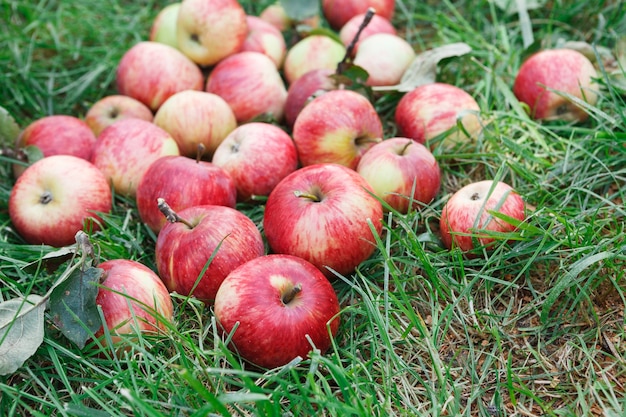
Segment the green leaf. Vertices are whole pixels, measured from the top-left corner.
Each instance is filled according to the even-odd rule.
[[[289,18],[294,20],[299,21],[318,15],[320,12],[320,8],[319,1],[303,0],[281,0],[280,3],[284,9]]]
[[[13,299],[0,303],[0,375],[6,375],[15,372],[29,358],[35,353],[43,341],[44,333],[44,321],[45,303],[44,298],[38,295],[31,294],[25,298],[21,297]]]
[[[21,129],[7,110],[0,106],[0,146],[8,146],[13,147],[21,131]]]
[[[101,323],[96,303],[96,299],[98,292],[98,284],[104,270],[94,267],[88,267],[84,269],[76,269],[50,293],[50,310],[53,321],[67,338],[82,349],[92,334],[99,329]]]

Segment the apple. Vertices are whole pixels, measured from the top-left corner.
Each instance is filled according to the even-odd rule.
[[[336,30],[340,30],[349,20],[355,16],[366,13],[370,7],[375,9],[376,14],[391,21],[394,13],[395,5],[395,0],[322,0],[321,6],[323,14],[331,27]]]
[[[183,156],[163,156],[152,163],[141,178],[136,190],[136,203],[141,220],[157,234],[167,221],[159,209],[157,203],[158,198],[164,198],[173,210],[179,211],[185,208],[197,205],[221,205],[235,208],[237,193],[234,181],[225,170],[209,162],[196,160]]]
[[[177,143],[181,155],[195,158],[198,154],[198,146],[203,146],[204,153],[203,157],[209,159],[217,147],[231,131],[237,127],[237,120],[231,107],[224,99],[216,94],[209,93],[204,91],[186,90],[173,95],[165,101],[155,114],[154,123],[169,133]]]
[[[538,120],[563,120],[573,122],[581,122],[586,120],[589,116],[584,108],[562,95],[564,93],[593,105],[597,102],[598,94],[598,85],[595,80],[598,76],[597,72],[590,60],[580,52],[572,49],[550,49],[535,53],[522,64],[515,78],[513,92],[518,99],[529,106],[531,117]]]
[[[369,258],[376,248],[374,233],[381,235],[383,210],[379,200],[373,195],[373,191],[365,179],[355,171],[344,166],[336,164],[318,164],[301,168],[284,178],[270,194],[266,203],[263,225],[268,244],[272,252],[298,256],[314,264],[329,278],[335,276],[331,269],[342,275],[350,274],[362,262]]]
[[[214,302],[216,294],[222,282],[232,270],[250,260],[263,255],[265,251],[264,241],[258,228],[245,214],[231,207],[212,205],[191,206],[182,210],[177,214],[169,209],[165,200],[159,200],[159,205],[170,222],[166,223],[158,234],[155,250],[156,263],[158,271],[169,291],[192,296],[210,305]]]
[[[173,302],[167,289],[157,274],[146,266],[137,261],[124,259],[111,259],[99,264],[98,268],[103,269],[103,274],[96,298],[96,304],[101,307],[104,322],[95,335],[104,345],[108,344],[105,338],[105,326],[114,344],[121,343],[126,335],[149,334],[163,334],[168,332],[173,323]]]
[[[456,247],[465,252],[470,251],[478,246],[492,247],[496,239],[495,233],[508,233],[514,231],[516,227],[504,220],[495,217],[489,212],[496,212],[521,221],[525,220],[525,203],[521,196],[513,190],[512,186],[500,181],[484,180],[468,184],[453,194],[444,206],[440,220],[440,231],[443,244],[449,249]]]
[[[293,24],[292,20],[287,14],[283,6],[278,1],[277,3],[271,4],[264,8],[259,15],[259,18],[271,24],[275,27],[280,31],[283,32],[291,28]]]
[[[92,163],[104,173],[106,178],[112,183],[113,188],[117,194],[134,198],[138,184],[144,173],[155,160],[166,155],[179,155],[179,150],[175,140],[164,130],[152,123],[141,119],[125,119],[117,122],[103,130],[99,136],[92,157]]]
[[[480,108],[475,99],[468,93],[462,89],[453,85],[444,83],[432,83],[418,86],[404,95],[398,103],[395,112],[395,119],[398,129],[399,135],[411,138],[421,143],[434,147],[435,143],[431,143],[432,139],[447,132],[443,140],[443,146],[449,148],[460,142],[466,141],[477,136],[483,127],[479,116]],[[455,128],[459,122],[464,128]]]
[[[373,14],[370,21],[360,33],[359,38],[354,47],[353,52],[354,53],[358,52],[359,44],[365,39],[373,34],[384,33],[395,35],[397,35],[397,31],[393,25],[388,19],[377,14]],[[354,16],[342,26],[339,32],[339,36],[343,44],[347,47],[351,44],[366,16],[366,13],[362,13]]]
[[[75,243],[75,234],[86,227],[96,231],[99,227],[99,213],[110,213],[112,205],[112,193],[108,182],[102,172],[87,160],[70,155],[53,155],[39,160],[28,167],[16,181],[9,195],[8,208],[10,219],[17,232],[29,244],[42,244],[58,247]]]
[[[230,339],[232,347],[241,357],[257,366],[265,368],[274,368],[285,365],[297,357],[305,358],[314,348],[324,353],[330,348],[332,341],[338,330],[340,306],[334,288],[326,278],[315,266],[296,256],[273,254],[256,258],[244,264],[233,271],[227,276],[216,294],[214,310],[217,321],[223,334]]]
[[[268,56],[258,52],[239,52],[219,62],[210,73],[206,85],[206,91],[221,96],[231,107],[239,124],[251,121],[262,116],[270,116],[277,121],[281,121],[283,117],[287,91],[284,81],[274,63]]]
[[[85,122],[91,129],[96,137],[100,134],[102,130],[117,121],[127,118],[137,118],[152,122],[154,116],[151,109],[141,102],[129,96],[113,94],[102,98],[91,105],[85,116]]]
[[[441,174],[439,165],[430,150],[423,145],[409,138],[395,137],[385,140],[375,145],[364,154],[355,170],[366,179],[378,197],[384,201],[393,209],[404,214],[408,212],[410,208],[418,208],[431,202],[439,191],[441,180]]]
[[[119,94],[130,96],[147,105],[152,111],[156,111],[167,98],[180,91],[187,90],[202,90],[204,83],[204,77],[199,67],[176,48],[159,42],[142,41],[136,44],[123,54],[116,71],[116,84]]]
[[[332,90],[317,97],[304,107],[296,119],[292,133],[299,157],[302,166],[324,163],[337,163],[355,169],[362,155],[375,144],[381,141],[383,135],[382,122],[374,107],[368,99],[359,93],[349,90]]]
[[[162,43],[178,49],[177,30],[176,31],[179,8],[180,9],[181,2],[179,2],[169,4],[162,8],[153,21],[149,35],[149,41]]]
[[[359,42],[359,47],[352,62],[356,65],[361,67],[367,71],[369,75],[365,85],[374,86],[392,86],[400,83],[403,75],[416,56],[412,46],[404,39],[397,35],[386,33],[379,33],[371,35]]]
[[[316,96],[331,90],[337,89],[337,85],[331,76],[335,74],[335,70],[326,68],[314,69],[306,73],[294,81],[289,87],[287,91],[287,97],[285,103],[285,121],[288,127],[292,128],[298,115],[304,106]]]
[[[338,41],[328,36],[320,34],[312,34],[300,40],[288,49],[283,65],[283,70],[286,80],[289,85],[296,81],[299,77],[314,69],[324,68],[334,70],[344,57],[346,53],[346,47]]]
[[[248,15],[247,18],[248,33],[240,51],[246,51],[259,52],[268,56],[274,63],[279,70],[281,68],[286,54],[287,48],[284,36],[281,31],[270,23],[256,16]]]
[[[179,49],[194,62],[202,66],[212,66],[230,55],[239,52],[248,32],[245,10],[237,0],[182,0],[178,14],[177,27],[177,39]]]
[[[232,177],[237,190],[237,199],[241,202],[247,202],[258,196],[268,196],[275,186],[285,177],[298,168],[298,158],[296,148],[291,137],[283,130],[277,126],[268,123],[255,122],[242,125],[230,133],[218,147],[213,156],[212,162],[226,171]]]

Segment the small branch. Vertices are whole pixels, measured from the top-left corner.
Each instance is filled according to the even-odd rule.
[[[346,49],[346,52],[341,62],[338,63],[336,71],[336,75],[340,75],[346,70],[349,65],[348,61],[351,59],[352,55],[360,36],[362,32],[372,19],[375,13],[375,8],[369,7],[355,35]]]
[[[185,225],[190,228],[195,227],[191,223],[184,219],[179,216],[167,203],[164,199],[159,197],[157,200],[157,205],[162,214],[165,216],[168,222],[173,223],[179,222]]]

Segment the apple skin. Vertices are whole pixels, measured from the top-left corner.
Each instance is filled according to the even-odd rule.
[[[132,97],[147,105],[152,111],[156,111],[166,99],[175,93],[186,90],[202,90],[204,85],[204,77],[200,68],[177,49],[168,45],[158,42],[142,41],[130,48],[122,57],[116,71],[116,83],[118,93]]]
[[[292,139],[284,130],[272,124],[259,122],[253,122],[239,126],[224,139],[213,156],[212,162],[223,169],[232,177],[237,190],[237,200],[241,202],[251,201],[255,196],[267,196],[282,179],[298,168],[298,160],[297,151]]]
[[[375,249],[375,239],[370,228],[369,221],[377,234],[381,234],[383,212],[382,205],[365,179],[354,170],[335,164],[319,164],[298,169],[283,179],[270,194],[266,203],[263,224],[267,241],[272,252],[298,256],[314,264],[329,278],[336,277],[326,266],[343,275],[351,274],[357,266],[371,256]]]
[[[531,117],[538,120],[561,120],[573,122],[584,122],[589,116],[584,109],[555,92],[547,90],[546,88],[569,94],[592,105],[596,104],[598,86],[594,79],[598,77],[597,72],[590,60],[580,52],[570,49],[550,49],[535,53],[522,64],[516,76],[513,87],[513,91],[518,100],[528,105],[531,111]]]
[[[366,13],[369,7],[376,9],[376,14],[385,18],[391,22],[394,14],[395,4],[395,0],[322,0],[321,6],[323,14],[331,27],[336,30],[340,30],[350,19],[357,15]]]
[[[380,33],[385,33],[393,35],[397,35],[397,32],[393,24],[387,19],[375,13],[366,27],[361,32],[353,50],[353,54],[357,54],[360,43],[369,36]],[[342,26],[339,32],[339,36],[343,44],[348,47],[353,40],[366,15],[364,12],[353,17]]]
[[[271,4],[264,8],[259,15],[259,18],[271,24],[275,27],[282,32],[287,30],[291,28],[293,24],[292,20],[287,14],[283,6],[278,2],[277,3]]]
[[[157,198],[164,198],[171,208],[176,211],[196,205],[220,205],[234,208],[236,204],[237,192],[234,181],[225,170],[207,161],[199,161],[183,156],[163,156],[152,163],[142,177],[137,187],[136,198],[137,207],[141,220],[157,234],[167,222],[157,205]]]
[[[296,81],[299,77],[312,70],[322,68],[336,70],[338,63],[342,61],[346,53],[346,47],[341,43],[325,35],[309,35],[299,41],[288,49],[283,65],[283,72],[288,85]]]
[[[325,93],[315,98],[302,109],[295,122],[292,135],[297,149],[301,165],[305,166],[323,163],[337,163],[355,170],[362,155],[375,144],[381,141],[383,134],[382,123],[379,116],[370,101],[365,97],[351,90],[333,90]]]
[[[101,307],[105,323],[95,334],[96,338],[106,345],[106,340],[103,336],[105,324],[110,333],[112,342],[116,344],[123,340],[122,335],[136,335],[138,331],[148,334],[167,333],[173,322],[173,302],[167,289],[157,274],[144,265],[137,261],[122,259],[112,259],[99,264],[98,268],[103,270],[102,282],[96,297],[96,304]]]
[[[461,122],[465,130],[470,134],[470,138],[461,130],[453,131],[443,139],[443,146],[449,148],[460,142],[466,141],[478,135],[482,128],[479,116],[480,108],[475,99],[461,88],[445,83],[432,83],[419,86],[408,92],[400,99],[395,111],[395,119],[400,136],[408,137],[427,145],[435,145],[429,143],[433,138],[457,126],[457,119],[461,117]]]
[[[404,39],[397,35],[386,33],[370,34],[370,36],[360,41],[360,45],[353,61],[355,65],[360,66],[368,72],[369,76],[366,81],[366,85],[373,86],[391,86],[399,83],[404,73],[416,57],[413,47]]]
[[[85,122],[91,129],[96,137],[100,134],[102,130],[117,121],[128,118],[137,118],[152,122],[154,116],[150,108],[141,102],[129,96],[121,95],[110,95],[102,98],[93,103],[85,115]]]
[[[337,85],[331,77],[335,72],[335,70],[326,68],[314,69],[306,73],[297,79],[290,85],[287,91],[287,96],[285,104],[285,121],[288,127],[292,128],[298,115],[304,106],[312,99],[314,95],[319,95],[327,91],[337,89]]]
[[[167,5],[160,10],[152,24],[148,40],[165,44],[178,49],[177,31],[176,28],[179,9],[180,9],[181,2],[175,2]]]
[[[201,157],[209,160],[217,147],[231,131],[237,127],[237,121],[233,110],[223,98],[215,94],[202,91],[187,90],[175,94],[166,100],[156,113],[154,119],[154,124],[160,127],[169,133],[177,143],[181,155],[193,158],[198,157],[199,145],[204,145],[204,153]]]
[[[240,51],[248,31],[245,11],[237,0],[182,0],[178,14],[177,27],[177,34],[178,48],[193,61],[202,66],[212,66],[229,56]]]
[[[287,48],[284,36],[280,30],[270,23],[256,16],[248,15],[247,18],[248,33],[240,51],[246,51],[259,52],[268,56],[274,63],[277,69],[281,68],[286,55]]]
[[[265,251],[263,238],[256,225],[244,213],[229,207],[212,205],[191,206],[178,212],[179,216],[192,224],[193,228],[179,222],[165,224],[158,234],[155,251],[156,263],[159,274],[170,292],[176,292],[182,295],[188,295],[193,291],[192,296],[209,305],[213,304],[218,289],[228,274],[237,267],[252,259],[264,255]],[[196,282],[207,262],[212,259],[204,274],[195,288]]]
[[[404,214],[408,212],[410,208],[417,209],[433,200],[439,191],[441,182],[441,171],[439,165],[430,150],[423,145],[409,138],[395,137],[385,140],[375,145],[364,154],[357,167],[356,171],[365,178],[372,188],[375,194],[395,210]],[[411,208],[411,199],[413,203]]]
[[[305,260],[294,256],[273,254],[253,259],[231,272],[224,281],[217,294],[214,309],[223,336],[232,335],[232,348],[243,358],[257,366],[264,368],[274,368],[285,365],[297,357],[306,358],[314,346],[323,353],[330,348],[332,341],[338,330],[340,306],[335,292],[331,284],[317,268]],[[301,289],[291,300],[285,302],[285,296],[297,286]]]
[[[75,243],[75,234],[84,228],[88,218],[96,219],[88,223],[91,230],[97,230],[99,218],[97,213],[109,213],[112,206],[112,195],[109,183],[101,171],[87,160],[69,155],[52,155],[30,165],[17,180],[10,193],[8,204],[9,216],[17,232],[30,244],[42,244],[58,247]]]
[[[481,245],[489,247],[495,242],[494,238],[480,232],[485,231],[508,233],[516,230],[514,226],[492,216],[488,211],[495,211],[521,221],[525,220],[525,203],[521,196],[514,191],[511,186],[503,182],[498,182],[494,185],[492,180],[484,180],[469,184],[454,193],[450,199],[445,203],[440,220],[440,230],[442,241],[445,247],[449,249],[456,247],[465,252],[474,250],[474,239]]]
[[[175,140],[164,130],[152,123],[139,119],[124,119],[113,124],[102,131],[95,146],[91,162],[103,172],[105,176],[112,184],[114,190],[118,194],[134,198],[138,184],[145,172],[154,161],[165,155],[179,155],[179,150]]]
[[[283,80],[273,61],[267,56],[258,52],[239,52],[219,62],[213,69],[208,77],[205,90],[221,97],[230,105],[239,124],[245,123],[264,115],[271,115],[275,121],[279,121],[283,119],[287,90]]]

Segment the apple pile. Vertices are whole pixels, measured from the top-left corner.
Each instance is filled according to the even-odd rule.
[[[330,27],[323,31],[321,15],[292,20],[279,2],[268,7],[258,16],[247,15],[237,0],[182,0],[163,9],[154,21],[147,40],[135,44],[123,54],[116,71],[117,94],[101,98],[90,107],[83,118],[64,115],[44,117],[23,130],[16,146],[39,149],[41,159],[31,164],[15,163],[16,182],[10,196],[9,209],[14,228],[28,244],[71,245],[77,230],[104,228],[100,217],[111,211],[115,194],[135,201],[141,222],[156,234],[156,273],[169,292],[195,297],[213,307],[222,330],[242,357],[261,367],[278,367],[314,349],[327,350],[338,328],[340,307],[331,282],[339,275],[349,275],[374,253],[383,230],[383,213],[391,211],[403,216],[435,201],[443,179],[433,148],[446,150],[477,138],[484,125],[476,99],[459,87],[439,82],[424,83],[404,92],[394,111],[395,136],[384,138],[386,129],[367,91],[373,87],[398,85],[418,55],[393,25],[394,0],[323,0],[322,15]],[[461,250],[469,256],[493,248],[495,240],[506,241],[526,215],[525,201],[508,185],[493,179],[467,184],[447,200],[440,214],[441,247]],[[523,64],[513,86],[514,93],[536,119],[564,118],[582,121],[586,114],[571,97],[595,103],[594,66],[582,55],[570,50],[551,50],[538,53]],[[239,207],[264,203],[263,232]],[[345,67],[360,68],[366,76],[354,81],[339,71]],[[171,318],[171,307],[164,301],[165,315]],[[114,290],[119,284],[110,276],[107,281]]]

